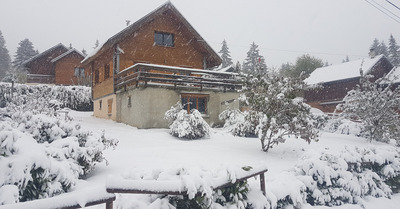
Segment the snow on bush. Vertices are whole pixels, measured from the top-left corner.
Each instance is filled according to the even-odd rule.
[[[360,71],[361,75],[360,82],[356,89],[349,91],[343,100],[343,104],[338,105],[337,109],[341,111],[341,118],[359,121],[361,130],[360,131],[360,135],[370,139],[370,141],[374,140],[378,141],[387,142],[394,138],[400,146],[400,116],[398,112],[400,105],[400,96],[399,98],[400,87],[394,88],[393,84],[383,79],[378,79],[374,82],[370,81],[372,77],[368,75],[363,76],[362,71]]]
[[[335,119],[329,119],[327,123],[323,129],[324,130],[328,132],[340,134],[358,136],[358,137],[362,136],[362,130],[363,128],[361,123],[350,120],[343,118],[337,118]]]
[[[0,204],[6,204],[10,202],[30,200],[49,197],[69,191],[76,184],[77,180],[94,170],[96,164],[104,161],[103,151],[110,147],[115,147],[118,141],[104,136],[104,132],[95,133],[83,130],[79,123],[74,122],[71,118],[62,119],[55,117],[54,110],[60,104],[60,100],[46,101],[42,98],[49,99],[48,95],[53,91],[51,87],[37,87],[47,89],[43,91],[39,91],[33,94],[37,89],[23,85],[11,99],[6,91],[2,98],[7,99],[0,111]],[[12,199],[15,195],[15,189],[6,189],[13,185],[18,188],[17,198]],[[38,92],[45,94],[41,97]],[[1,87],[0,92],[5,90]]]
[[[289,78],[283,78],[270,72],[270,74],[263,75],[251,75],[247,76],[244,86],[244,94],[241,95],[240,100],[246,104],[251,109],[243,113],[227,111],[220,115],[221,119],[225,119],[230,127],[231,132],[236,135],[247,136],[256,135],[260,138],[262,150],[266,152],[275,145],[285,142],[287,136],[292,136],[303,139],[310,143],[313,140],[317,140],[318,134],[316,122],[310,112],[310,106],[304,103],[302,98],[296,96],[298,92],[305,88],[305,84],[301,79]]]
[[[52,105],[49,103],[56,101],[61,108],[68,108],[81,111],[89,111],[93,109],[93,105],[91,99],[91,88],[82,86],[61,86],[39,85],[33,85],[15,84],[14,88],[14,92],[15,93],[11,94],[12,88],[11,84],[5,83],[0,82],[0,108],[8,106],[8,108],[17,108],[26,110],[30,110],[35,112],[39,112],[48,111],[47,107]]]
[[[165,113],[165,117],[170,123],[169,127],[170,129],[170,134],[174,136],[179,138],[190,139],[196,139],[205,137],[209,137],[211,129],[207,122],[203,119],[201,114],[198,110],[194,109],[191,110],[190,113],[187,113],[187,110],[183,110],[182,104],[178,102],[178,103]]]

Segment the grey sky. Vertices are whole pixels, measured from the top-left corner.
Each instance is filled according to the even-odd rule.
[[[259,45],[260,53],[265,57],[268,66],[279,67],[282,63],[293,62],[300,54],[308,53],[331,63],[339,63],[348,54],[351,60],[367,56],[370,44],[374,38],[387,42],[391,32],[400,43],[400,23],[391,19],[364,0],[195,0],[172,0],[172,2],[190,23],[217,52],[221,49],[221,40],[226,39],[234,61],[243,61],[252,41]],[[41,52],[59,43],[69,46],[70,43],[79,50],[85,49],[90,52],[96,40],[103,42],[126,26],[125,20],[135,21],[163,4],[166,0],[141,1],[137,0],[1,0],[0,15],[0,27],[11,55],[13,57],[19,42],[25,38],[29,38],[33,43],[35,48]],[[400,11],[390,5],[384,0],[367,0],[371,2],[377,2],[400,17]],[[400,0],[390,0],[394,3],[400,6]]]

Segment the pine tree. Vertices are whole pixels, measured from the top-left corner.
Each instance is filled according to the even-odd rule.
[[[96,49],[99,45],[99,40],[96,40],[95,44],[93,48],[94,49]]]
[[[23,39],[19,44],[19,48],[18,46],[14,61],[12,63],[14,68],[17,70],[23,69],[23,63],[38,54],[38,52],[34,50],[32,42],[31,43],[29,39]]]
[[[242,71],[242,67],[240,62],[238,60],[235,67],[235,73],[240,73]]]
[[[11,65],[11,60],[8,49],[7,50],[5,40],[4,38],[1,31],[0,32],[0,80],[4,77],[9,70]]]
[[[233,64],[230,53],[229,49],[225,40],[222,42],[222,46],[220,51],[218,52],[221,53],[222,62],[222,66],[220,67],[224,68],[230,66],[234,65]]]
[[[259,52],[258,45],[257,45],[253,42],[250,47],[249,51],[247,52],[247,56],[243,64],[242,69],[244,73],[254,73],[252,74],[258,73],[265,74],[267,70],[267,66],[266,66],[264,57],[259,54]]]
[[[86,57],[87,55],[87,53],[85,49],[81,49],[83,50],[81,51],[84,56]]]
[[[388,53],[388,57],[392,64],[396,66],[400,65],[400,53],[399,49],[400,49],[399,45],[397,45],[395,38],[391,34],[389,41]]]
[[[385,43],[383,42],[385,41],[379,42],[379,40],[375,38],[373,41],[373,42],[370,48],[370,52],[371,52],[375,53],[372,55],[376,56],[379,55],[383,55],[387,57],[388,55],[388,49]]]
[[[348,56],[346,56],[346,58],[342,60],[342,63],[345,63],[350,61]]]
[[[381,55],[385,55],[383,56],[388,57],[388,49],[385,43],[383,42],[385,41],[382,41],[379,46],[379,48],[378,53]]]

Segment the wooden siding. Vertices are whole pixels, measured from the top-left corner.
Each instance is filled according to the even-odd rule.
[[[57,47],[57,48],[53,50],[46,55],[39,57],[35,60],[28,64],[28,66],[27,66],[29,74],[34,74],[51,75],[55,76],[54,67],[54,66],[51,60],[68,51],[68,50],[63,47]]]
[[[55,84],[60,85],[77,85],[78,83],[78,78],[74,76],[76,66],[77,67],[78,67],[83,58],[82,56],[77,54],[78,53],[72,53],[61,59],[55,63]],[[85,72],[86,76],[88,76],[88,72]]]
[[[350,90],[355,89],[359,83],[361,77],[355,77],[346,79],[329,82],[323,83],[321,84],[322,88],[318,88],[312,89],[305,91],[304,96],[306,103],[325,112],[331,112],[335,111],[336,106],[340,103]],[[371,80],[372,82],[388,74],[393,67],[391,63],[385,58],[381,58],[372,68],[369,74],[375,76]]]
[[[190,32],[178,19],[172,12],[165,12],[148,23],[142,26],[137,30],[119,42],[114,44],[114,48],[118,45],[125,52],[120,55],[120,65],[119,69],[122,70],[131,66],[136,63],[147,63],[172,66],[179,66],[203,69],[203,60],[206,52],[199,49],[198,41],[194,39]],[[112,81],[113,75],[113,57],[114,53],[113,49],[109,49],[101,53],[102,54],[91,62],[86,64],[85,69],[89,69],[94,74],[94,70],[99,70],[99,83],[96,83],[93,75],[93,98],[95,99],[110,94],[113,87]],[[174,46],[172,47],[154,45],[154,34],[156,31],[170,33],[174,34]],[[104,66],[109,63],[111,67],[110,78],[106,79],[104,77]]]

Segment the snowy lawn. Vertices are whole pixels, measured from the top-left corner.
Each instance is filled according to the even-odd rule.
[[[308,143],[300,139],[288,139],[285,144],[280,144],[272,149],[267,153],[261,151],[260,141],[256,138],[250,138],[234,137],[224,129],[213,129],[210,138],[190,141],[177,139],[169,134],[167,129],[138,129],[127,125],[93,117],[91,112],[80,112],[72,111],[70,114],[77,120],[81,122],[84,129],[95,131],[106,130],[106,135],[119,140],[119,144],[115,150],[110,149],[105,151],[105,156],[108,161],[108,166],[104,163],[98,165],[95,171],[90,174],[85,180],[81,180],[71,193],[78,193],[90,189],[105,190],[106,179],[115,176],[127,175],[132,171],[140,170],[150,172],[154,170],[177,168],[199,168],[209,170],[215,170],[221,166],[230,167],[239,167],[257,164],[266,164],[269,170],[266,174],[266,188],[277,191],[287,189],[293,184],[289,180],[282,185],[278,185],[269,183],[282,176],[287,170],[292,169],[301,156],[316,154],[327,150],[338,153],[348,147],[393,146],[376,142],[368,143],[366,139],[350,136],[327,133],[322,133],[319,142]],[[149,208],[148,199],[142,195],[118,195],[113,208],[119,208],[130,204],[136,206],[128,208]],[[397,208],[400,204],[400,195],[396,194],[391,199],[379,198],[366,198],[365,208]],[[259,189],[259,180],[252,178],[249,182],[251,188]],[[336,208],[363,208],[359,205],[343,205]],[[320,206],[314,207],[308,205],[303,208],[329,208]],[[152,205],[151,209],[160,207],[161,203]],[[105,208],[104,204],[90,208]],[[0,208],[7,208],[6,204]]]

